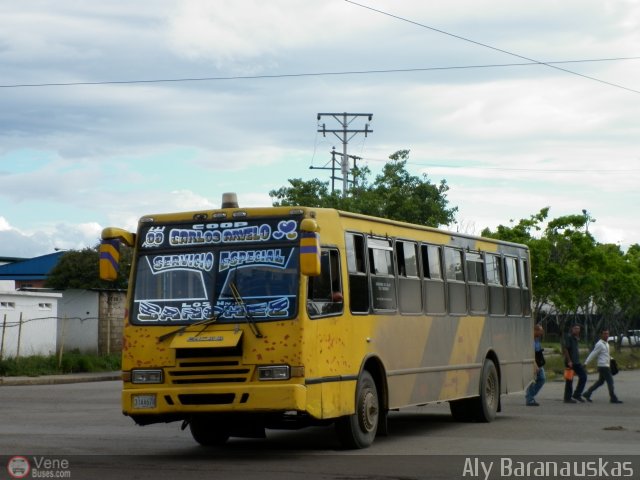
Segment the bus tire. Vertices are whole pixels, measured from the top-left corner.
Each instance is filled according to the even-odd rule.
[[[454,420],[462,422],[481,422],[485,423],[490,422],[495,419],[499,404],[500,392],[499,379],[494,362],[490,359],[485,359],[481,373],[479,389],[479,395],[475,397],[450,401],[450,410]]]
[[[226,443],[230,436],[230,428],[222,422],[209,418],[200,418],[196,417],[191,420],[189,426],[192,436],[196,442],[203,446],[220,446]]]
[[[500,383],[496,367],[493,360],[487,358],[484,362],[482,370],[480,386],[480,395],[477,400],[476,411],[476,421],[485,423],[493,421],[497,414],[500,398]]]
[[[336,422],[336,431],[340,442],[344,448],[351,449],[360,449],[369,447],[374,441],[377,431],[380,414],[380,406],[378,394],[375,382],[369,371],[363,371],[358,380],[355,403],[355,414],[339,418]]]

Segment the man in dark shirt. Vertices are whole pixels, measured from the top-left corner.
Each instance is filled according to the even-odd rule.
[[[544,368],[545,362],[541,341],[544,331],[543,326],[537,323],[534,327],[534,351],[535,357],[534,374],[534,378],[532,382],[528,387],[526,391],[525,401],[527,406],[539,406],[538,402],[534,398],[546,382],[546,377]]]
[[[564,402],[569,403],[584,402],[582,396],[587,380],[587,375],[585,370],[580,361],[579,352],[579,340],[581,329],[580,325],[574,324],[571,328],[570,332],[565,336],[563,350],[565,366],[572,369],[578,377],[578,382],[575,391],[573,391],[573,379],[565,381]]]

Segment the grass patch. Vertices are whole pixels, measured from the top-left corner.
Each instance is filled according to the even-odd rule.
[[[0,360],[0,376],[34,376],[58,374],[90,372],[119,371],[121,367],[121,354],[117,353],[106,355],[96,355],[84,354],[77,351],[71,351],[63,354],[62,359],[57,355],[44,356],[40,355],[16,358],[9,358]]]

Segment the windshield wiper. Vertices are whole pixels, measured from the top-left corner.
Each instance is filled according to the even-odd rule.
[[[238,305],[243,309],[247,322],[252,332],[256,338],[263,338],[263,337],[254,318],[248,310],[244,301],[234,280],[232,280],[229,284],[230,289],[236,303]]]
[[[193,323],[185,325],[175,330],[162,335],[158,337],[158,342],[161,342],[170,337],[176,334],[184,332],[187,328],[200,325],[204,327],[198,332],[198,336],[208,325],[215,323],[219,319],[220,314],[218,314],[200,321]]]

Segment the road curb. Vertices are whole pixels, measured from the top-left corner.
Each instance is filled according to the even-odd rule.
[[[121,378],[121,372],[116,372],[81,373],[74,374],[54,375],[46,375],[30,377],[0,377],[0,386],[46,385],[77,383],[120,380]]]

